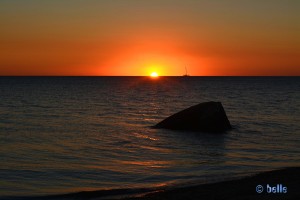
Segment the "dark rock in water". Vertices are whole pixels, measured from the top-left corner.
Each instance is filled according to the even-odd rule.
[[[232,128],[226,114],[221,102],[204,102],[181,111],[167,118],[153,127],[156,128],[162,128],[176,130],[189,130],[193,131],[214,132],[224,132]]]

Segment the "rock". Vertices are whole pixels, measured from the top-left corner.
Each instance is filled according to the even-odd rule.
[[[188,130],[192,131],[211,132],[224,132],[232,128],[221,102],[205,102],[188,108],[177,113],[165,119],[154,126],[153,128],[162,128],[176,130]]]

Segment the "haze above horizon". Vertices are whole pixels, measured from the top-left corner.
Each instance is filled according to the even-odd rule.
[[[227,1],[191,0],[182,1],[176,0],[131,0],[125,1],[119,0],[111,1],[107,0],[99,1],[86,0],[36,1],[38,0],[16,1],[2,0],[0,4],[0,21],[2,28],[0,35],[0,75],[33,76],[148,76],[156,72],[159,76],[181,76],[185,74],[185,66],[191,76],[300,76],[300,1],[295,0],[251,1],[231,0]]]

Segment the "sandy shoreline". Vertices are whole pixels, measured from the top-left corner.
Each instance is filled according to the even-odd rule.
[[[35,200],[39,199],[44,200],[92,200],[111,199],[134,200],[142,199],[143,200],[190,200],[211,199],[218,200],[216,199],[229,200],[256,199],[260,200],[265,199],[278,199],[300,200],[300,167],[290,167],[288,168],[259,173],[259,174],[235,180],[218,182],[217,183],[205,184],[181,188],[156,190],[152,189],[137,189],[139,190],[124,189],[109,191],[91,191],[68,194],[33,197],[18,197],[0,198],[0,199],[15,200]],[[277,193],[267,193],[267,184],[272,187],[279,189]],[[262,185],[264,189],[262,193],[257,193],[256,189],[258,185]],[[286,193],[281,189],[286,186],[287,191]],[[136,194],[144,194],[137,197]]]
[[[135,200],[139,199],[146,200],[157,200],[164,199],[186,200],[215,199],[213,200],[220,199],[226,200],[233,199],[254,199],[258,200],[263,199],[287,199],[300,200],[300,167],[292,167],[283,169],[260,173],[260,174],[244,178],[238,180],[226,181],[217,183],[200,185],[191,187],[161,191],[143,196],[144,197],[130,198],[124,198],[127,200]],[[267,184],[272,187],[276,187],[276,191],[278,189],[279,193],[268,193],[267,188]],[[256,192],[256,187],[261,184],[265,190],[260,194]],[[286,193],[282,190],[283,186],[287,188],[287,192]],[[277,184],[281,184],[281,186],[277,188]]]

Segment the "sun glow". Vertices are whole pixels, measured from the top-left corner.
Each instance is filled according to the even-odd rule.
[[[149,75],[154,78],[158,77],[158,73],[157,72],[153,72]]]

